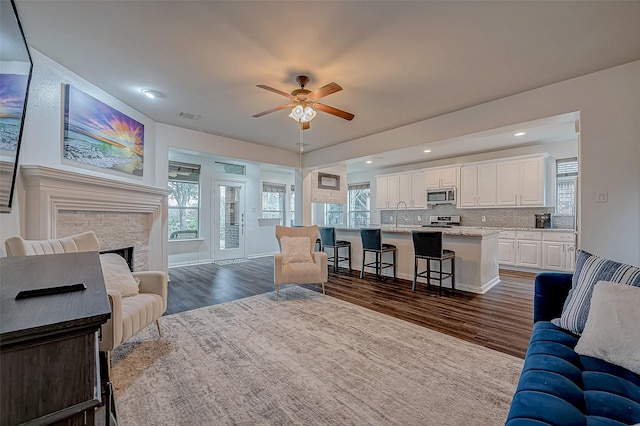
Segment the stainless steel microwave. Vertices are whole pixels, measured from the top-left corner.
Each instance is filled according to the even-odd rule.
[[[427,205],[450,204],[456,204],[456,188],[443,188],[439,189],[427,189]]]

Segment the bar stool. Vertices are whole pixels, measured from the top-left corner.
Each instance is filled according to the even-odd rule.
[[[338,270],[339,262],[344,261],[348,261],[350,271],[352,270],[351,259],[351,242],[343,240],[336,240],[334,227],[318,227],[321,243],[321,251],[328,247],[333,249],[333,256],[328,258],[328,263],[333,264],[334,272],[335,274]],[[342,248],[347,248],[348,252],[348,256],[340,256],[339,250]]]
[[[442,296],[442,281],[449,278],[451,279],[451,283],[452,293],[455,294],[455,251],[442,248],[442,232],[432,232],[412,231],[412,236],[415,254],[414,263],[414,274],[412,287],[412,291],[415,291],[417,279],[419,277],[427,278],[427,285],[430,286],[431,279],[439,281],[439,295]],[[451,260],[451,272],[442,272],[442,260]],[[426,270],[418,273],[418,259],[426,259]],[[431,270],[431,260],[439,261],[439,270]]]
[[[397,268],[397,247],[394,245],[381,243],[381,229],[362,229],[360,230],[363,249],[362,262],[362,266],[360,274],[360,278],[363,279],[364,269],[365,267],[376,268],[376,275],[378,280],[380,280],[382,269],[393,267],[393,275],[394,281],[396,280]],[[388,252],[392,252],[393,256],[393,263],[383,262],[382,255]],[[371,252],[375,253],[375,262],[365,263],[365,260],[367,252]]]

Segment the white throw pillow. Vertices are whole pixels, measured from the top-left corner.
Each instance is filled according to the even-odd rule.
[[[604,281],[599,281],[595,286],[591,300],[591,305],[584,330],[575,348],[576,353],[601,359],[629,370],[640,375],[640,288],[619,283]]]
[[[106,288],[109,290],[116,290],[120,292],[122,297],[133,296],[138,294],[139,290],[138,286],[139,282],[133,277],[125,259],[116,254],[110,253],[106,254],[101,254],[100,259]]]
[[[280,238],[280,242],[283,256],[283,264],[296,263],[313,263],[310,251],[310,241],[309,237],[290,237],[284,236]]]
[[[597,256],[583,250],[578,250],[575,270],[572,279],[572,287],[565,301],[560,318],[553,319],[551,323],[579,335],[583,332],[588,316],[593,289],[598,281],[608,281],[640,287],[640,268]]]

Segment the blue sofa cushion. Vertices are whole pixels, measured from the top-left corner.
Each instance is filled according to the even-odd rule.
[[[606,426],[616,426],[640,423],[640,376],[602,360],[586,356],[580,356],[573,350],[579,337],[546,321],[535,323],[519,383],[514,396],[506,424],[510,426],[563,425]]]

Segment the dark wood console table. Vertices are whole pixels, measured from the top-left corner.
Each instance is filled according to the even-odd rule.
[[[95,408],[102,404],[98,340],[98,331],[111,315],[100,263],[97,252],[76,253],[2,258],[0,264],[0,385],[0,425],[43,425],[47,424],[66,425],[94,425]],[[15,300],[16,294],[23,290],[51,287],[85,282],[86,290]]]

